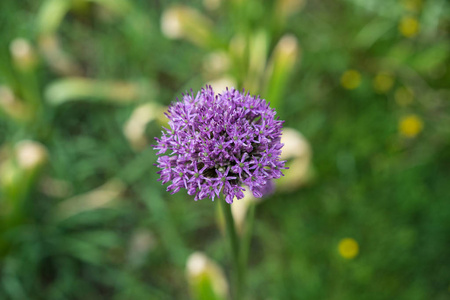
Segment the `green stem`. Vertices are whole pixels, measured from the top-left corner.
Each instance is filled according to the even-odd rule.
[[[219,201],[222,209],[225,220],[227,232],[228,237],[230,241],[234,271],[235,295],[234,300],[240,300],[242,296],[243,278],[243,274],[242,264],[240,263],[240,259],[239,242],[237,234],[235,229],[234,220],[231,211],[231,205],[226,203],[222,201]]]
[[[250,203],[249,206],[246,218],[246,223],[244,229],[241,247],[241,257],[242,279],[242,286],[246,287],[246,273],[248,262],[249,251],[250,247],[254,221],[255,209],[256,203]]]

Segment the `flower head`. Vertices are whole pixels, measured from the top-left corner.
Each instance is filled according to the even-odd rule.
[[[413,138],[417,136],[423,129],[423,121],[416,115],[412,114],[402,118],[399,123],[399,130],[401,134],[402,135],[408,138]]]
[[[408,38],[411,38],[417,35],[420,29],[420,25],[418,21],[415,17],[414,17],[407,16],[402,18],[400,23],[398,27],[401,34]]]
[[[357,241],[352,238],[344,238],[339,242],[338,249],[341,256],[347,259],[351,259],[357,256],[359,252],[359,246],[357,242]]]
[[[182,188],[186,189],[189,195],[195,195],[195,200],[209,198],[213,200],[222,192],[227,203],[232,203],[234,198],[240,199],[244,197],[242,184],[247,185],[256,197],[261,197],[267,182],[283,175],[281,171],[286,163],[279,158],[283,144],[280,143],[282,125],[284,121],[275,118],[276,113],[265,100],[234,89],[227,89],[216,96],[210,85],[195,95],[192,93],[183,95],[183,99],[170,106],[167,115],[170,128],[163,130],[161,139],[157,138],[155,149],[159,150],[158,155],[157,166],[162,169],[158,173],[163,184],[171,182],[166,190],[176,193]]]
[[[361,83],[361,75],[358,71],[354,70],[348,70],[342,74],[341,79],[341,84],[345,89],[352,90],[357,88]]]

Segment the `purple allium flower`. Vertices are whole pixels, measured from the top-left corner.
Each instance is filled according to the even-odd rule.
[[[213,89],[209,86],[200,91],[195,97],[193,93],[184,95],[182,100],[171,105],[166,115],[169,119],[170,129],[165,128],[160,139],[156,138],[157,144],[154,149],[159,150],[158,154],[157,166],[162,169],[158,173],[163,184],[172,182],[167,188],[172,194],[177,192],[184,187],[189,195],[195,195],[195,200],[209,198],[213,200],[221,191],[225,196],[226,202],[231,204],[235,196],[239,199],[243,198],[244,185],[248,186],[256,198],[261,197],[271,180],[283,175],[281,171],[284,167],[286,161],[280,161],[281,149],[283,145],[280,141],[282,125],[284,121],[275,118],[276,113],[265,100],[242,93],[234,89],[228,89],[221,94],[215,95]],[[163,155],[168,151],[168,155]]]

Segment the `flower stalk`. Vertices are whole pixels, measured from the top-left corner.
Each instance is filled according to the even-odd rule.
[[[244,270],[245,266],[242,264],[240,246],[240,242],[237,235],[231,210],[231,205],[227,204],[222,201],[219,201],[225,219],[227,235],[230,242],[231,253],[232,257],[233,265],[234,297],[233,299],[239,300],[242,299],[243,288],[244,280]]]

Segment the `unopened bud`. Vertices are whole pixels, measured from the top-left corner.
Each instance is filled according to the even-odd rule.
[[[231,205],[231,210],[235,224],[235,228],[239,235],[243,234],[245,226],[245,222],[250,205],[255,205],[256,202],[260,201],[260,199],[254,197],[252,192],[247,188],[244,192],[244,198],[237,200],[236,197]]]
[[[204,254],[200,252],[195,252],[189,256],[186,266],[186,275],[194,298],[198,298],[205,286],[205,285],[209,285],[209,289],[214,293],[215,299],[227,299],[228,291],[228,284],[223,271],[219,265],[210,259]]]
[[[16,145],[16,157],[18,165],[23,169],[28,170],[33,170],[43,165],[48,159],[48,153],[46,148],[41,144],[37,142],[29,140],[25,140],[20,142]]]
[[[125,136],[134,150],[141,150],[147,146],[148,142],[145,131],[147,124],[157,118],[159,117],[157,116],[163,113],[162,107],[155,103],[147,103],[137,107],[133,112],[129,119],[124,126],[123,131]]]
[[[19,69],[24,71],[28,71],[34,68],[37,62],[37,58],[35,52],[30,43],[26,40],[22,38],[17,38],[11,42],[10,46],[10,50],[14,63]]]
[[[288,63],[295,63],[298,57],[299,53],[299,49],[298,42],[297,38],[293,35],[288,34],[282,37],[278,43],[274,51],[275,58],[274,59],[282,60],[285,64]]]
[[[301,133],[294,129],[284,127],[281,141],[284,145],[282,149],[281,158],[289,161],[285,165],[290,168],[284,171],[285,176],[279,179],[276,183],[285,190],[295,189],[308,181],[310,175],[311,167],[310,168],[312,151],[308,141],[303,136]]]
[[[281,159],[285,160],[300,157],[311,158],[311,148],[308,141],[306,139],[300,132],[292,128],[284,128],[282,132],[282,136],[281,141],[284,145],[282,149]]]
[[[211,30],[212,26],[212,22],[195,9],[186,6],[178,5],[168,9],[163,13],[161,21],[161,30],[166,37],[173,39],[184,38],[200,46],[205,46],[213,39]]]

